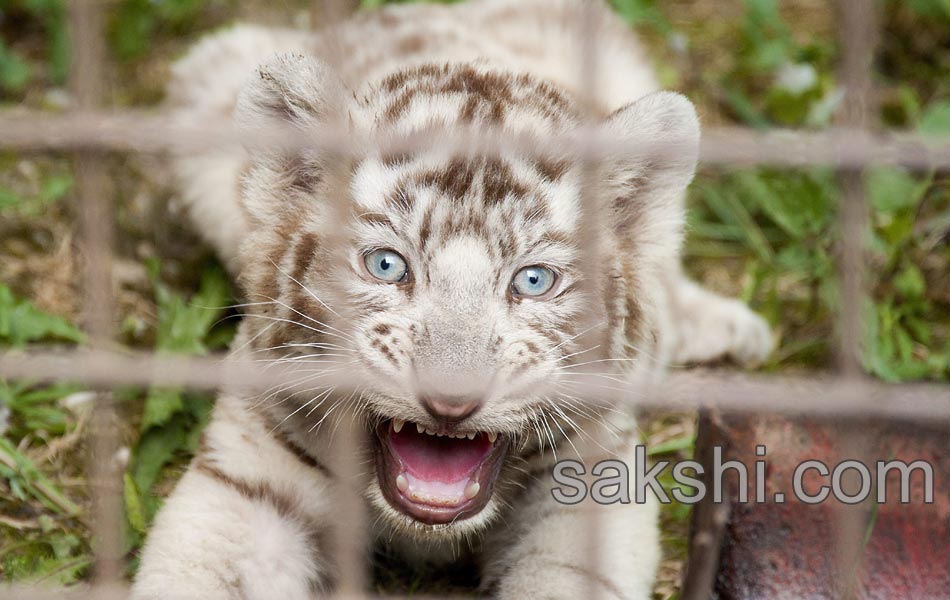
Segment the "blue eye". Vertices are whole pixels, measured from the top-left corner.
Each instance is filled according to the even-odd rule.
[[[551,290],[556,282],[557,278],[556,274],[550,269],[546,267],[536,265],[523,268],[516,273],[512,281],[512,290],[517,295],[527,297],[536,297],[544,295]]]
[[[368,272],[374,277],[379,280],[390,283],[397,283],[405,280],[408,273],[408,267],[404,258],[394,251],[386,249],[381,249],[370,252],[364,256],[364,264]]]

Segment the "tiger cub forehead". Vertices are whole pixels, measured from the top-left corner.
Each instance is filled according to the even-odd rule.
[[[357,230],[369,239],[377,235],[379,246],[409,242],[409,251],[427,261],[455,236],[483,240],[491,259],[504,262],[519,260],[566,262],[574,256],[572,238],[576,232],[579,212],[579,176],[573,160],[544,155],[528,156],[503,149],[496,155],[461,153],[448,156],[436,149],[394,154],[379,153],[363,158],[355,169],[350,185],[355,208],[363,226]],[[482,126],[514,135],[544,136],[568,131],[580,121],[573,100],[550,84],[530,76],[493,71],[485,65],[425,65],[391,75],[376,86],[360,103],[372,116],[368,125],[378,132],[406,135],[432,128],[465,132]]]
[[[579,231],[590,224],[581,210],[582,195],[595,216],[597,244],[608,252],[610,260],[592,268],[611,271],[619,260],[629,272],[649,273],[658,261],[677,252],[683,222],[677,199],[693,174],[698,146],[698,123],[691,103],[676,94],[652,93],[589,124],[597,131],[630,140],[665,143],[671,149],[648,155],[611,154],[591,165],[573,159],[551,139],[570,140],[585,121],[575,97],[537,76],[507,72],[482,63],[438,63],[407,68],[353,93],[326,63],[299,54],[278,55],[260,67],[242,91],[236,112],[239,121],[258,129],[269,124],[290,125],[305,133],[325,124],[342,124],[357,140],[420,140],[410,151],[393,152],[389,145],[347,156],[338,169],[334,153],[263,151],[252,154],[252,165],[243,181],[242,205],[253,228],[243,246],[247,263],[255,273],[245,278],[249,285],[275,277],[267,261],[269,247],[284,248],[293,232],[305,229],[314,237],[350,240],[346,268],[360,274],[360,257],[376,249],[396,249],[424,276],[433,256],[458,237],[473,241],[490,258],[494,276],[501,279],[512,267],[540,264],[577,276],[579,245],[590,240]],[[457,145],[459,138],[488,129],[494,145],[490,154],[478,143]],[[452,135],[451,152],[429,135]],[[627,252],[613,252],[621,239]],[[515,143],[504,147],[509,134]]]
[[[433,122],[449,125],[480,124],[511,131],[532,131],[540,134],[560,132],[575,126],[581,120],[578,105],[565,91],[544,80],[528,74],[517,74],[496,68],[487,61],[472,63],[426,64],[396,72],[375,85],[362,98],[361,104],[374,110],[373,125],[380,129],[404,133]]]
[[[365,158],[356,168],[350,185],[359,224],[357,232],[381,247],[409,242],[413,254],[427,260],[455,236],[469,236],[485,241],[492,260],[511,261],[533,253],[536,260],[544,260],[542,253],[569,252],[578,221],[578,177],[567,167],[554,178],[535,162],[516,157],[458,157],[447,160],[429,154],[394,164],[379,157]]]

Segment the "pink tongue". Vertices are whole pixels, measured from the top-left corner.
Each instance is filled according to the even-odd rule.
[[[398,434],[390,428],[390,436],[392,448],[410,474],[423,481],[436,481],[444,483],[453,483],[468,479],[489,453],[492,445],[483,434],[477,435],[474,440],[433,436],[418,432],[412,423],[407,423]]]

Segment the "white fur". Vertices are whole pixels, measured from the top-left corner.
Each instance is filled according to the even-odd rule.
[[[695,167],[698,124],[690,103],[678,95],[660,93],[647,59],[627,27],[599,2],[586,4],[581,0],[481,0],[450,6],[414,4],[387,8],[343,24],[334,37],[240,25],[199,43],[175,68],[168,99],[185,120],[232,114],[241,88],[242,118],[254,121],[277,93],[307,105],[299,114],[340,110],[329,98],[344,89],[353,92],[346,113],[353,128],[371,129],[379,118],[370,104],[355,101],[376,94],[378,82],[395,72],[426,63],[466,63],[484,71],[530,74],[590,103],[601,114],[615,113],[605,124],[613,133],[649,140],[669,140],[682,144],[680,153],[640,162],[610,156],[597,172],[605,198],[626,198],[595,240],[614,280],[623,280],[644,313],[625,327],[627,291],[620,290],[619,320],[593,356],[626,357],[633,342],[650,346],[636,349],[627,370],[634,377],[654,376],[658,364],[712,360],[726,355],[746,364],[763,360],[772,346],[766,324],[741,303],[711,294],[682,277],[678,261],[684,219],[683,194]],[[273,438],[273,427],[260,422],[252,399],[226,396],[219,403],[201,455],[164,506],[148,539],[134,593],[137,598],[302,598],[328,585],[333,575],[332,558],[312,534],[333,521],[329,496],[337,482],[307,465]],[[486,407],[470,419],[473,429],[517,433],[527,427],[523,400],[557,374],[559,356],[547,351],[527,374],[514,375],[519,355],[529,346],[556,349],[530,325],[585,320],[583,294],[562,301],[557,315],[540,301],[509,306],[495,286],[494,272],[507,273],[518,265],[492,265],[486,240],[458,236],[445,241],[427,267],[432,277],[407,306],[398,290],[359,278],[359,254],[354,252],[333,276],[343,298],[371,299],[386,308],[342,324],[369,390],[360,401],[373,413],[423,423],[428,417],[413,397],[410,366],[440,392],[473,385],[489,396]],[[459,547],[470,544],[484,565],[485,586],[503,598],[547,597],[576,598],[601,585],[606,596],[648,599],[659,556],[657,505],[582,506],[572,509],[555,504],[547,477],[507,480],[495,495],[518,499],[510,508],[494,497],[479,515],[447,526],[424,526],[395,511],[384,499],[372,472],[346,484],[359,486],[371,507],[375,535],[411,560],[451,561]],[[175,173],[192,221],[235,273],[248,281],[268,268],[265,241],[284,218],[317,233],[340,228],[323,206],[287,192],[262,158],[246,179],[243,200],[238,182],[253,160],[243,150],[175,157]],[[580,174],[575,168],[557,183],[535,182],[532,188],[550,209],[551,230],[566,237],[578,236]],[[384,198],[408,171],[365,159],[349,183],[357,215],[386,211]],[[454,123],[464,99],[448,95],[410,104],[394,133],[409,133],[437,119]],[[354,238],[366,247],[391,247],[417,263],[413,241],[371,224],[353,227]],[[582,437],[555,449],[560,456],[575,451],[590,464],[603,457],[604,423],[576,417],[599,442]],[[396,226],[408,230],[428,207],[438,220],[454,210],[428,188],[413,190],[415,204]],[[510,130],[550,134],[554,125],[528,104],[507,115]],[[383,361],[366,333],[385,322],[402,353]],[[585,541],[590,510],[601,519],[598,565],[587,571]],[[522,260],[570,266],[578,259],[574,250],[554,245]],[[321,431],[293,439],[313,457],[331,457],[332,438]],[[533,181],[534,172],[522,158],[504,157],[519,179]],[[443,166],[445,157],[430,153],[414,157],[413,170]],[[549,450],[522,467],[545,473],[554,457]],[[490,331],[505,335],[508,345],[495,354],[487,352]],[[430,333],[423,344],[407,332],[413,323],[424,323]],[[506,224],[501,213],[485,215],[487,227],[501,231]],[[589,41],[599,68],[592,74],[582,60]],[[613,425],[634,436],[635,422],[616,416]],[[632,460],[630,446],[612,445],[613,457]],[[488,386],[478,375],[493,368],[501,384]],[[342,58],[332,71],[311,56]],[[255,323],[245,321],[238,346],[247,340]],[[585,22],[598,31],[593,41],[583,37]],[[567,267],[565,286],[579,277]],[[241,483],[228,484],[213,469]],[[268,63],[258,76],[252,73],[258,63]],[[277,268],[293,268],[290,256]],[[314,290],[326,282],[308,281]]]

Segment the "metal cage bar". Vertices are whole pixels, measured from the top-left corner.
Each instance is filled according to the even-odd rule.
[[[81,216],[84,269],[84,312],[90,347],[107,348],[113,336],[112,241],[111,207],[102,150],[74,153],[76,197]],[[119,583],[123,571],[121,521],[121,502],[122,486],[116,459],[118,442],[115,424],[117,416],[112,403],[111,391],[100,390],[93,404],[89,458],[90,486],[94,505],[93,534],[95,538],[93,583],[110,590]],[[105,99],[105,71],[103,2],[99,0],[76,0],[70,3],[70,12],[72,59],[71,82],[75,97],[77,111],[92,110],[100,107]]]
[[[837,274],[840,299],[838,322],[838,372],[846,379],[863,378],[862,351],[864,345],[864,305],[866,294],[867,267],[865,257],[865,243],[868,227],[867,203],[862,169],[851,167],[838,173],[843,195],[838,214],[840,254]],[[878,31],[876,20],[877,7],[873,0],[837,0],[841,51],[840,76],[845,92],[840,118],[841,124],[866,131],[871,129],[875,118],[873,87],[873,71]],[[835,558],[839,589],[835,591],[837,598],[848,600],[858,595],[863,544],[869,513],[867,501],[857,506],[838,505],[835,542]],[[858,427],[842,432],[842,444],[850,456],[863,458],[870,450],[872,441]]]
[[[632,406],[680,409],[712,408],[725,412],[764,412],[854,419],[874,416],[915,421],[950,421],[950,394],[945,386],[930,384],[889,385],[860,378],[861,307],[865,272],[862,240],[867,216],[860,170],[868,165],[893,164],[921,170],[950,167],[950,137],[930,138],[913,134],[876,132],[868,126],[872,113],[872,60],[877,30],[873,0],[838,0],[841,21],[842,77],[846,90],[844,117],[837,128],[824,132],[772,131],[727,128],[704,131],[700,158],[705,164],[725,167],[767,165],[797,167],[824,165],[842,169],[843,196],[838,217],[842,234],[840,279],[842,313],[839,319],[841,368],[838,374],[821,378],[771,377],[698,371],[671,373],[662,385],[629,384],[601,394],[604,402],[624,402]],[[228,123],[188,123],[167,115],[128,110],[104,111],[105,61],[102,45],[103,0],[70,0],[76,110],[56,115],[13,110],[0,112],[0,148],[29,152],[70,151],[75,154],[76,188],[83,233],[86,321],[91,340],[88,349],[59,353],[0,353],[0,377],[81,381],[100,389],[129,384],[169,384],[209,390],[228,386],[259,390],[287,377],[285,371],[269,371],[228,358],[176,358],[146,354],[123,354],[108,349],[113,327],[111,212],[102,159],[105,152],[169,153],[241,142],[243,137]],[[100,394],[96,403],[90,467],[95,509],[96,566],[92,588],[59,592],[59,597],[123,597],[120,533],[121,487],[114,462],[116,414],[106,394]],[[643,143],[605,139],[588,130],[568,139],[516,140],[491,132],[402,140],[408,145],[433,143],[482,144],[487,153],[517,148],[536,153],[552,147],[584,161],[596,161],[610,144],[614,151],[644,152]],[[341,567],[340,597],[360,596],[367,588],[362,560],[366,521],[351,490],[341,494],[337,504],[341,524],[336,535]],[[581,89],[596,90],[597,69],[592,20],[582,23]],[[353,8],[348,0],[314,0],[310,22],[328,31]],[[300,143],[342,153],[361,147],[337,127],[310,133]],[[842,556],[852,552],[861,530],[861,514],[843,514],[838,525]],[[343,432],[339,456],[344,480],[358,474],[357,445],[353,432]],[[51,598],[54,590],[0,589],[0,598]],[[589,544],[596,550],[598,521],[592,516]],[[595,240],[587,242],[584,256],[596,256]],[[585,215],[594,210],[585,195]],[[850,584],[841,595],[849,597]]]

